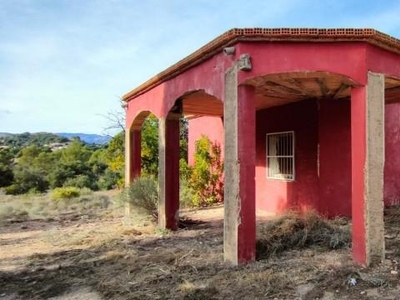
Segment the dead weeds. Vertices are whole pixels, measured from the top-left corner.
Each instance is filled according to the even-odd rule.
[[[397,295],[398,276],[391,273],[396,267],[394,260],[399,259],[395,254],[383,264],[374,268],[366,269],[353,265],[349,247],[349,223],[345,220],[326,221],[313,214],[300,216],[293,214],[259,223],[259,239],[266,244],[264,256],[259,255],[258,261],[245,266],[229,267],[223,263],[223,228],[221,219],[208,222],[197,222],[196,215],[192,213],[185,224],[185,229],[160,235],[155,234],[155,229],[152,225],[134,226],[127,223],[121,217],[103,220],[83,219],[72,221],[65,226],[66,220],[54,227],[44,227],[44,232],[31,237],[40,241],[41,246],[32,253],[31,247],[33,240],[23,239],[13,246],[27,249],[18,253],[18,257],[8,256],[9,262],[20,263],[19,267],[14,269],[0,269],[0,295],[5,295],[11,299],[44,299],[60,297],[75,290],[74,299],[80,299],[77,291],[84,290],[93,292],[101,299],[291,299],[326,299],[327,295],[333,299],[395,299]],[[391,228],[396,224],[391,213],[392,222],[388,222],[387,234],[394,234]],[[13,251],[9,244],[0,244],[0,250]],[[18,238],[19,231],[15,231],[14,238]],[[357,283],[351,285],[353,278]],[[397,235],[392,241],[398,241]]]
[[[334,249],[349,248],[351,243],[351,239],[349,222],[342,218],[337,220],[330,221],[323,218],[314,212],[309,212],[301,214],[296,212],[290,212],[266,222],[258,226],[257,255],[259,259],[267,258],[274,255],[278,255],[287,250],[300,249],[308,247],[318,247],[321,251],[325,251],[329,249]]]

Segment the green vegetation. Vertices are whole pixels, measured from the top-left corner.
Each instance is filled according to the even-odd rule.
[[[67,199],[75,198],[80,196],[80,190],[79,188],[70,186],[71,187],[56,188],[53,190],[51,196],[52,200],[56,200]]]
[[[189,206],[202,207],[211,205],[217,203],[223,202],[223,168],[224,168],[221,156],[221,149],[219,145],[210,141],[208,137],[203,135],[195,144],[194,165],[189,167],[185,160],[181,159],[180,164],[181,184],[181,188],[180,192],[182,201],[184,206]]]
[[[48,145],[52,143],[68,143],[69,141],[68,139],[51,133],[47,133],[43,132],[39,133],[31,133],[27,132],[25,133],[0,136],[0,146],[7,146],[12,147],[19,148],[31,145],[42,146]]]
[[[61,149],[51,149],[49,145],[43,143],[48,142],[50,138],[44,139],[40,139],[41,136],[48,137],[52,134],[27,134],[17,135],[24,137],[29,136],[32,141],[42,141],[39,143],[33,143],[26,146],[16,146],[24,143],[21,139],[0,148],[0,188],[4,189],[5,193],[15,195],[29,193],[43,193],[51,189],[64,187],[87,188],[91,190],[105,190],[114,188],[121,185],[123,181],[123,155],[124,149],[123,132],[112,139],[109,145],[89,145],[76,138],[62,145]],[[117,151],[123,154],[118,155]],[[58,141],[64,141],[57,138]]]
[[[81,189],[87,189],[92,191],[113,189],[124,185],[125,154],[124,143],[124,132],[120,132],[106,145],[87,144],[76,138],[69,140],[47,133],[31,134],[27,133],[9,136],[0,136],[0,143],[4,146],[0,146],[0,186],[6,194],[13,195],[43,193],[53,189],[53,199],[67,199],[78,196]],[[212,205],[223,201],[223,166],[220,147],[204,136],[197,141],[193,166],[189,166],[187,162],[187,153],[188,131],[187,120],[181,118],[180,135],[180,148],[181,202],[183,207],[200,207]],[[142,178],[134,183],[127,193],[129,200],[134,207],[143,206],[155,217],[154,205],[157,201],[158,153],[158,119],[151,114],[143,124],[141,133],[142,139]],[[151,203],[152,207],[148,208],[147,203]]]
[[[158,191],[157,182],[153,178],[149,177],[139,177],[133,181],[131,185],[126,190],[124,194],[124,200],[128,202],[132,207],[136,211],[145,215],[151,216],[155,219],[157,219],[158,213],[157,214],[158,202]]]

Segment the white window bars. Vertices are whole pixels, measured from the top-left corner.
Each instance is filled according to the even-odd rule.
[[[292,181],[295,179],[295,158],[294,154],[295,150],[295,146],[294,131],[285,131],[287,132],[269,133],[267,135],[267,178],[274,179],[279,179],[283,180]]]

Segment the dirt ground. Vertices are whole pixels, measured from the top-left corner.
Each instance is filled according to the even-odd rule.
[[[383,264],[367,269],[352,265],[350,249],[323,252],[315,248],[287,251],[280,255],[244,266],[230,267],[223,263],[223,207],[210,209],[186,212],[186,227],[176,232],[164,232],[156,229],[148,222],[133,227],[125,218],[114,216],[91,216],[66,213],[54,219],[22,221],[10,220],[1,224],[0,231],[0,300],[23,299],[175,299],[384,299],[400,299],[400,289],[397,265],[400,258],[400,213],[398,209],[387,212],[386,219],[387,257]],[[259,217],[258,223],[268,222],[267,217]]]

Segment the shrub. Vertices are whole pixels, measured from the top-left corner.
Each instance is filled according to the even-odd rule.
[[[140,177],[135,179],[127,189],[125,193],[125,201],[129,202],[133,209],[136,209],[139,213],[143,213],[147,215],[151,215],[153,218],[157,219],[158,197],[158,189],[157,182],[153,178],[149,177]]]
[[[119,185],[119,182],[118,181],[123,177],[117,172],[115,172],[110,169],[106,169],[103,175],[99,178],[98,183],[100,189],[105,190],[109,190],[114,188]]]
[[[208,206],[219,202],[223,202],[223,163],[221,157],[221,147],[216,143],[212,143],[207,136],[203,135],[200,139],[196,141],[196,146],[194,158],[194,164],[192,167],[187,165],[186,161],[182,160],[180,162],[180,173],[182,177],[181,180],[185,185],[181,190],[181,195],[185,197],[185,204],[188,206]]]
[[[193,190],[189,185],[184,179],[181,179],[180,188],[180,206],[183,208],[188,208],[200,206],[198,205],[200,204],[195,202],[196,198]]]
[[[92,190],[98,190],[98,187],[94,177],[92,176],[81,174],[71,178],[67,179],[62,186],[67,187],[87,188],[88,188]]]
[[[15,184],[12,184],[12,185],[5,187],[4,190],[7,195],[16,195],[24,193],[24,192],[19,185]]]
[[[75,198],[80,196],[80,189],[75,187],[65,187],[61,188],[57,188],[52,191],[51,198],[54,200],[58,200]]]

